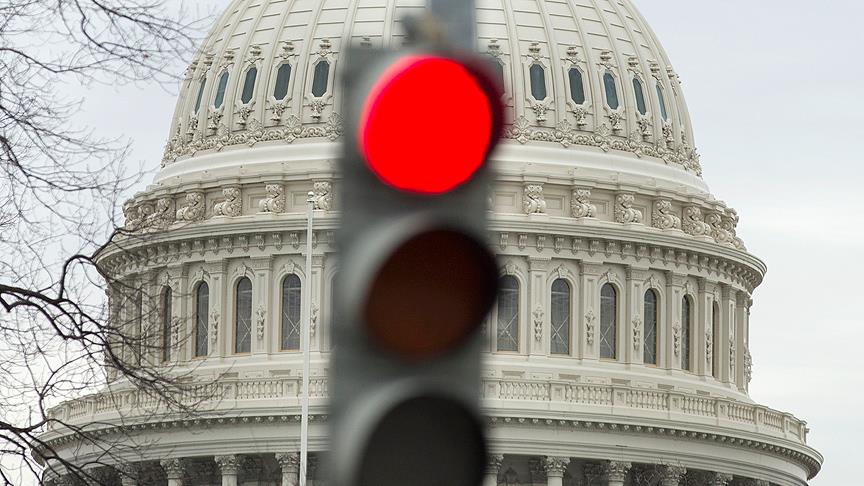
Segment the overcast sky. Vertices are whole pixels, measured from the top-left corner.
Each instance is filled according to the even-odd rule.
[[[864,2],[857,0],[808,1],[798,0],[635,0],[665,47],[683,81],[707,182],[715,195],[737,209],[742,218],[739,232],[752,252],[767,262],[770,273],[755,294],[750,344],[755,363],[751,394],[757,402],[805,418],[812,429],[809,443],[826,456],[826,465],[813,486],[859,486],[861,473],[857,448],[864,433],[860,412],[864,407],[864,380],[856,365],[864,335],[858,281],[863,272],[864,216],[862,212],[864,125],[864,76],[860,22],[864,15]],[[153,169],[158,167],[174,107],[175,95],[152,86],[97,87],[89,91],[81,119],[106,135],[129,136],[135,141],[133,160]],[[212,5],[227,5],[227,0],[196,1],[203,13]]]

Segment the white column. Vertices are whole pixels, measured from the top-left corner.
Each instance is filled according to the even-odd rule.
[[[745,360],[745,356],[747,352],[746,343],[746,330],[749,312],[749,308],[748,304],[750,297],[746,292],[738,291],[736,299],[736,324],[734,340],[735,340],[735,381],[740,391],[747,392],[747,386]]]
[[[183,479],[184,465],[181,459],[176,458],[172,459],[165,459],[159,462],[165,472],[168,480],[168,486],[183,486]]]
[[[222,486],[238,486],[238,475],[240,463],[240,457],[237,455],[223,455],[221,456],[215,456],[214,460],[219,468],[222,476]]]
[[[607,486],[624,486],[628,473],[632,466],[630,462],[610,461],[605,466],[604,476]]]
[[[282,474],[282,486],[297,486],[299,479],[299,455],[295,451],[290,453],[276,453],[276,459],[281,468]]]
[[[483,486],[497,486],[498,482],[498,476],[504,459],[504,455],[488,455],[483,484]]]
[[[660,476],[660,486],[679,486],[680,483],[684,475],[688,471],[683,466],[672,466],[666,465],[659,468]]]
[[[547,486],[563,486],[563,477],[568,465],[570,461],[570,457],[544,457],[544,463],[547,479]]]

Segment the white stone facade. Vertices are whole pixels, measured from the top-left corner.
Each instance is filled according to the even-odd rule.
[[[497,173],[489,198],[489,245],[499,254],[501,276],[512,276],[518,285],[512,321],[502,322],[503,306],[494,309],[485,328],[488,343],[481,401],[490,426],[491,450],[485,485],[764,484],[801,486],[821,468],[822,457],[806,444],[807,424],[790,415],[754,403],[747,392],[753,365],[748,346],[750,297],[765,275],[765,264],[747,252],[736,232],[738,213],[712,196],[703,180],[680,83],[658,41],[629,0],[524,0],[479,0],[479,49],[502,63],[510,124],[493,162]],[[233,0],[190,68],[182,90],[162,168],[153,185],[125,205],[129,237],[100,256],[103,266],[145,295],[140,306],[115,301],[119,318],[135,323],[137,312],[144,316],[140,331],[167,342],[167,364],[216,384],[200,389],[205,412],[191,420],[160,414],[158,405],[116,380],[105,393],[59,406],[52,413],[72,423],[102,422],[106,438],[121,428],[149,445],[131,460],[137,482],[111,471],[118,484],[273,485],[296,483],[299,442],[300,352],[283,350],[284,279],[294,274],[311,298],[312,327],[310,450],[319,454],[327,450],[326,407],[332,283],[340,268],[333,235],[339,223],[338,141],[342,134],[339,83],[340,57],[346,44],[399,46],[404,40],[396,17],[417,11],[420,0],[293,2]],[[238,282],[251,282],[249,350],[237,353]],[[62,430],[51,430],[45,438],[82,461],[93,453]],[[306,198],[315,193],[315,222],[312,249],[305,248]],[[536,99],[530,68],[543,66],[546,98]],[[196,293],[201,282],[208,284],[207,309],[201,328]],[[243,101],[244,81],[253,66],[259,74],[248,103]],[[292,66],[284,97],[277,100],[280,67]],[[619,107],[611,107],[605,74],[613,78]],[[654,317],[646,315],[645,298],[649,290],[657,297]],[[574,68],[582,78],[583,103],[573,94]],[[613,312],[602,298],[606,284],[616,291]],[[170,320],[160,311],[165,288],[170,288]],[[303,272],[306,252],[314,254],[312,275]],[[516,344],[510,349],[500,344],[504,327]],[[566,281],[566,301],[559,290],[552,305],[555,282]],[[218,108],[219,78],[230,73]],[[637,98],[634,79],[640,80],[644,104]],[[313,468],[312,479],[326,478],[326,472]]]

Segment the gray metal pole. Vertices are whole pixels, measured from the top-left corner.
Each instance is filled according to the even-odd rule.
[[[301,402],[301,429],[299,486],[305,486],[307,481],[308,449],[309,396],[309,380],[311,351],[310,349],[312,288],[312,248],[313,222],[315,194],[309,191],[307,201],[307,231],[305,277],[305,283],[303,291],[306,315],[301,326],[301,347],[303,354],[302,389]]]
[[[472,51],[476,49],[476,19],[475,0],[428,0],[429,11],[441,22],[445,29],[445,37],[450,44],[465,50]]]

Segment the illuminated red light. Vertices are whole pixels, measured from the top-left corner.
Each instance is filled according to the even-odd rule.
[[[500,111],[495,105],[500,98],[477,75],[455,60],[440,57],[415,55],[402,58],[388,68],[373,88],[364,106],[357,135],[361,151],[372,171],[385,183],[400,190],[429,195],[446,193],[464,184],[482,167],[498,134]]]

